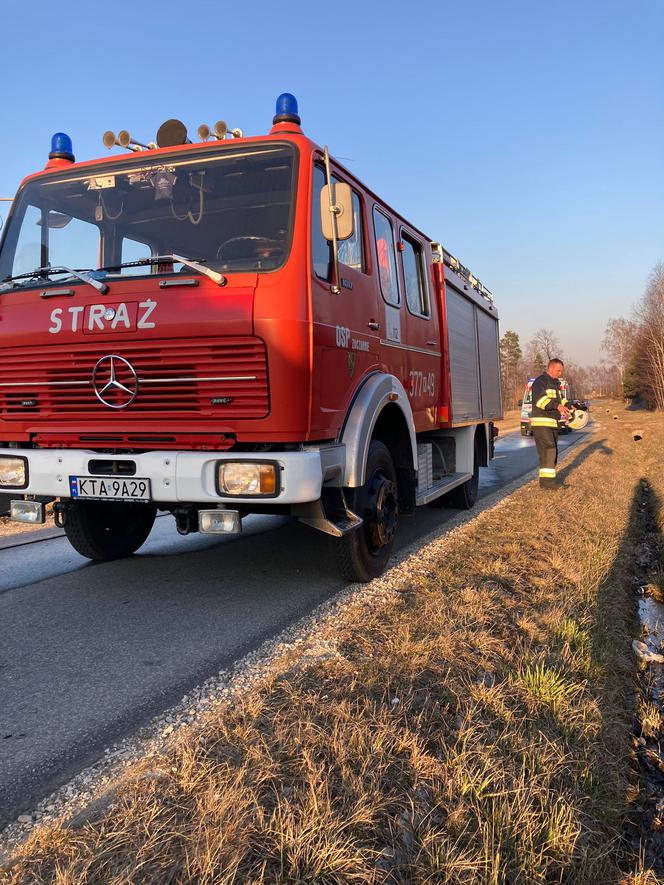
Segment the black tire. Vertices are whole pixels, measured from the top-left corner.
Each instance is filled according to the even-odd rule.
[[[75,501],[67,507],[65,525],[65,534],[75,550],[83,556],[96,561],[106,561],[127,557],[140,548],[146,540],[153,526],[156,516],[156,505],[127,502]]]
[[[527,428],[522,426],[521,427],[521,436],[526,437],[529,435],[529,432]]]
[[[362,488],[346,489],[346,497],[350,508],[364,520],[362,526],[346,536],[333,541],[335,555],[340,572],[345,579],[355,582],[367,582],[383,573],[391,555],[399,517],[399,507],[396,474],[392,458],[386,446],[378,440],[372,440],[368,452],[365,475],[366,480]]]
[[[478,497],[479,485],[479,452],[477,440],[475,437],[473,451],[473,474],[472,478],[456,488],[442,498],[444,505],[453,508],[467,510],[472,509],[476,502]]]

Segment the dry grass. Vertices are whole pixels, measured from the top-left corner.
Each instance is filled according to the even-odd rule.
[[[664,496],[658,441],[664,417],[639,416],[646,435],[638,445],[632,441],[626,416],[608,423],[573,453],[564,471],[569,488],[544,495],[531,483],[498,508],[481,515],[450,542],[438,542],[411,562],[408,579],[390,598],[365,597],[351,603],[313,639],[303,664],[287,651],[262,685],[207,719],[203,726],[181,731],[170,753],[135,768],[115,803],[101,819],[77,829],[42,828],[34,833],[0,881],[7,883],[321,883],[573,883],[649,885],[657,879],[626,852],[621,836],[626,800],[636,789],[628,758],[632,725],[630,640],[635,633],[631,561],[634,545],[634,491],[643,476]]]

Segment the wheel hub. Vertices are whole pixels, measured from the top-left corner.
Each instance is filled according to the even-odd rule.
[[[374,474],[368,488],[367,514],[365,520],[369,540],[372,547],[377,551],[389,544],[395,535],[398,519],[398,496],[396,483],[386,477],[382,473]]]

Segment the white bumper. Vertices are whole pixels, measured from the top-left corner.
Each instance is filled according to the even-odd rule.
[[[69,498],[69,476],[90,476],[88,465],[89,460],[102,458],[134,461],[136,466],[135,477],[150,479],[152,499],[157,502],[174,503],[214,503],[293,504],[319,500],[323,478],[321,454],[318,450],[256,453],[158,451],[141,454],[104,455],[91,451],[63,449],[0,449],[0,456],[22,457],[28,460],[28,486],[21,489],[0,489],[18,497],[25,494]],[[216,471],[218,463],[224,461],[244,460],[276,462],[280,465],[280,490],[277,496],[268,498],[248,496],[244,497],[219,495],[216,490]]]

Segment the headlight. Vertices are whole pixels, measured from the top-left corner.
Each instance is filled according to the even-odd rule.
[[[279,493],[278,474],[279,466],[272,462],[220,462],[218,466],[218,492],[223,495],[244,496],[265,496],[274,497]]]
[[[25,488],[28,484],[28,480],[27,459],[22,457],[6,456],[0,456],[0,487],[13,488]]]

